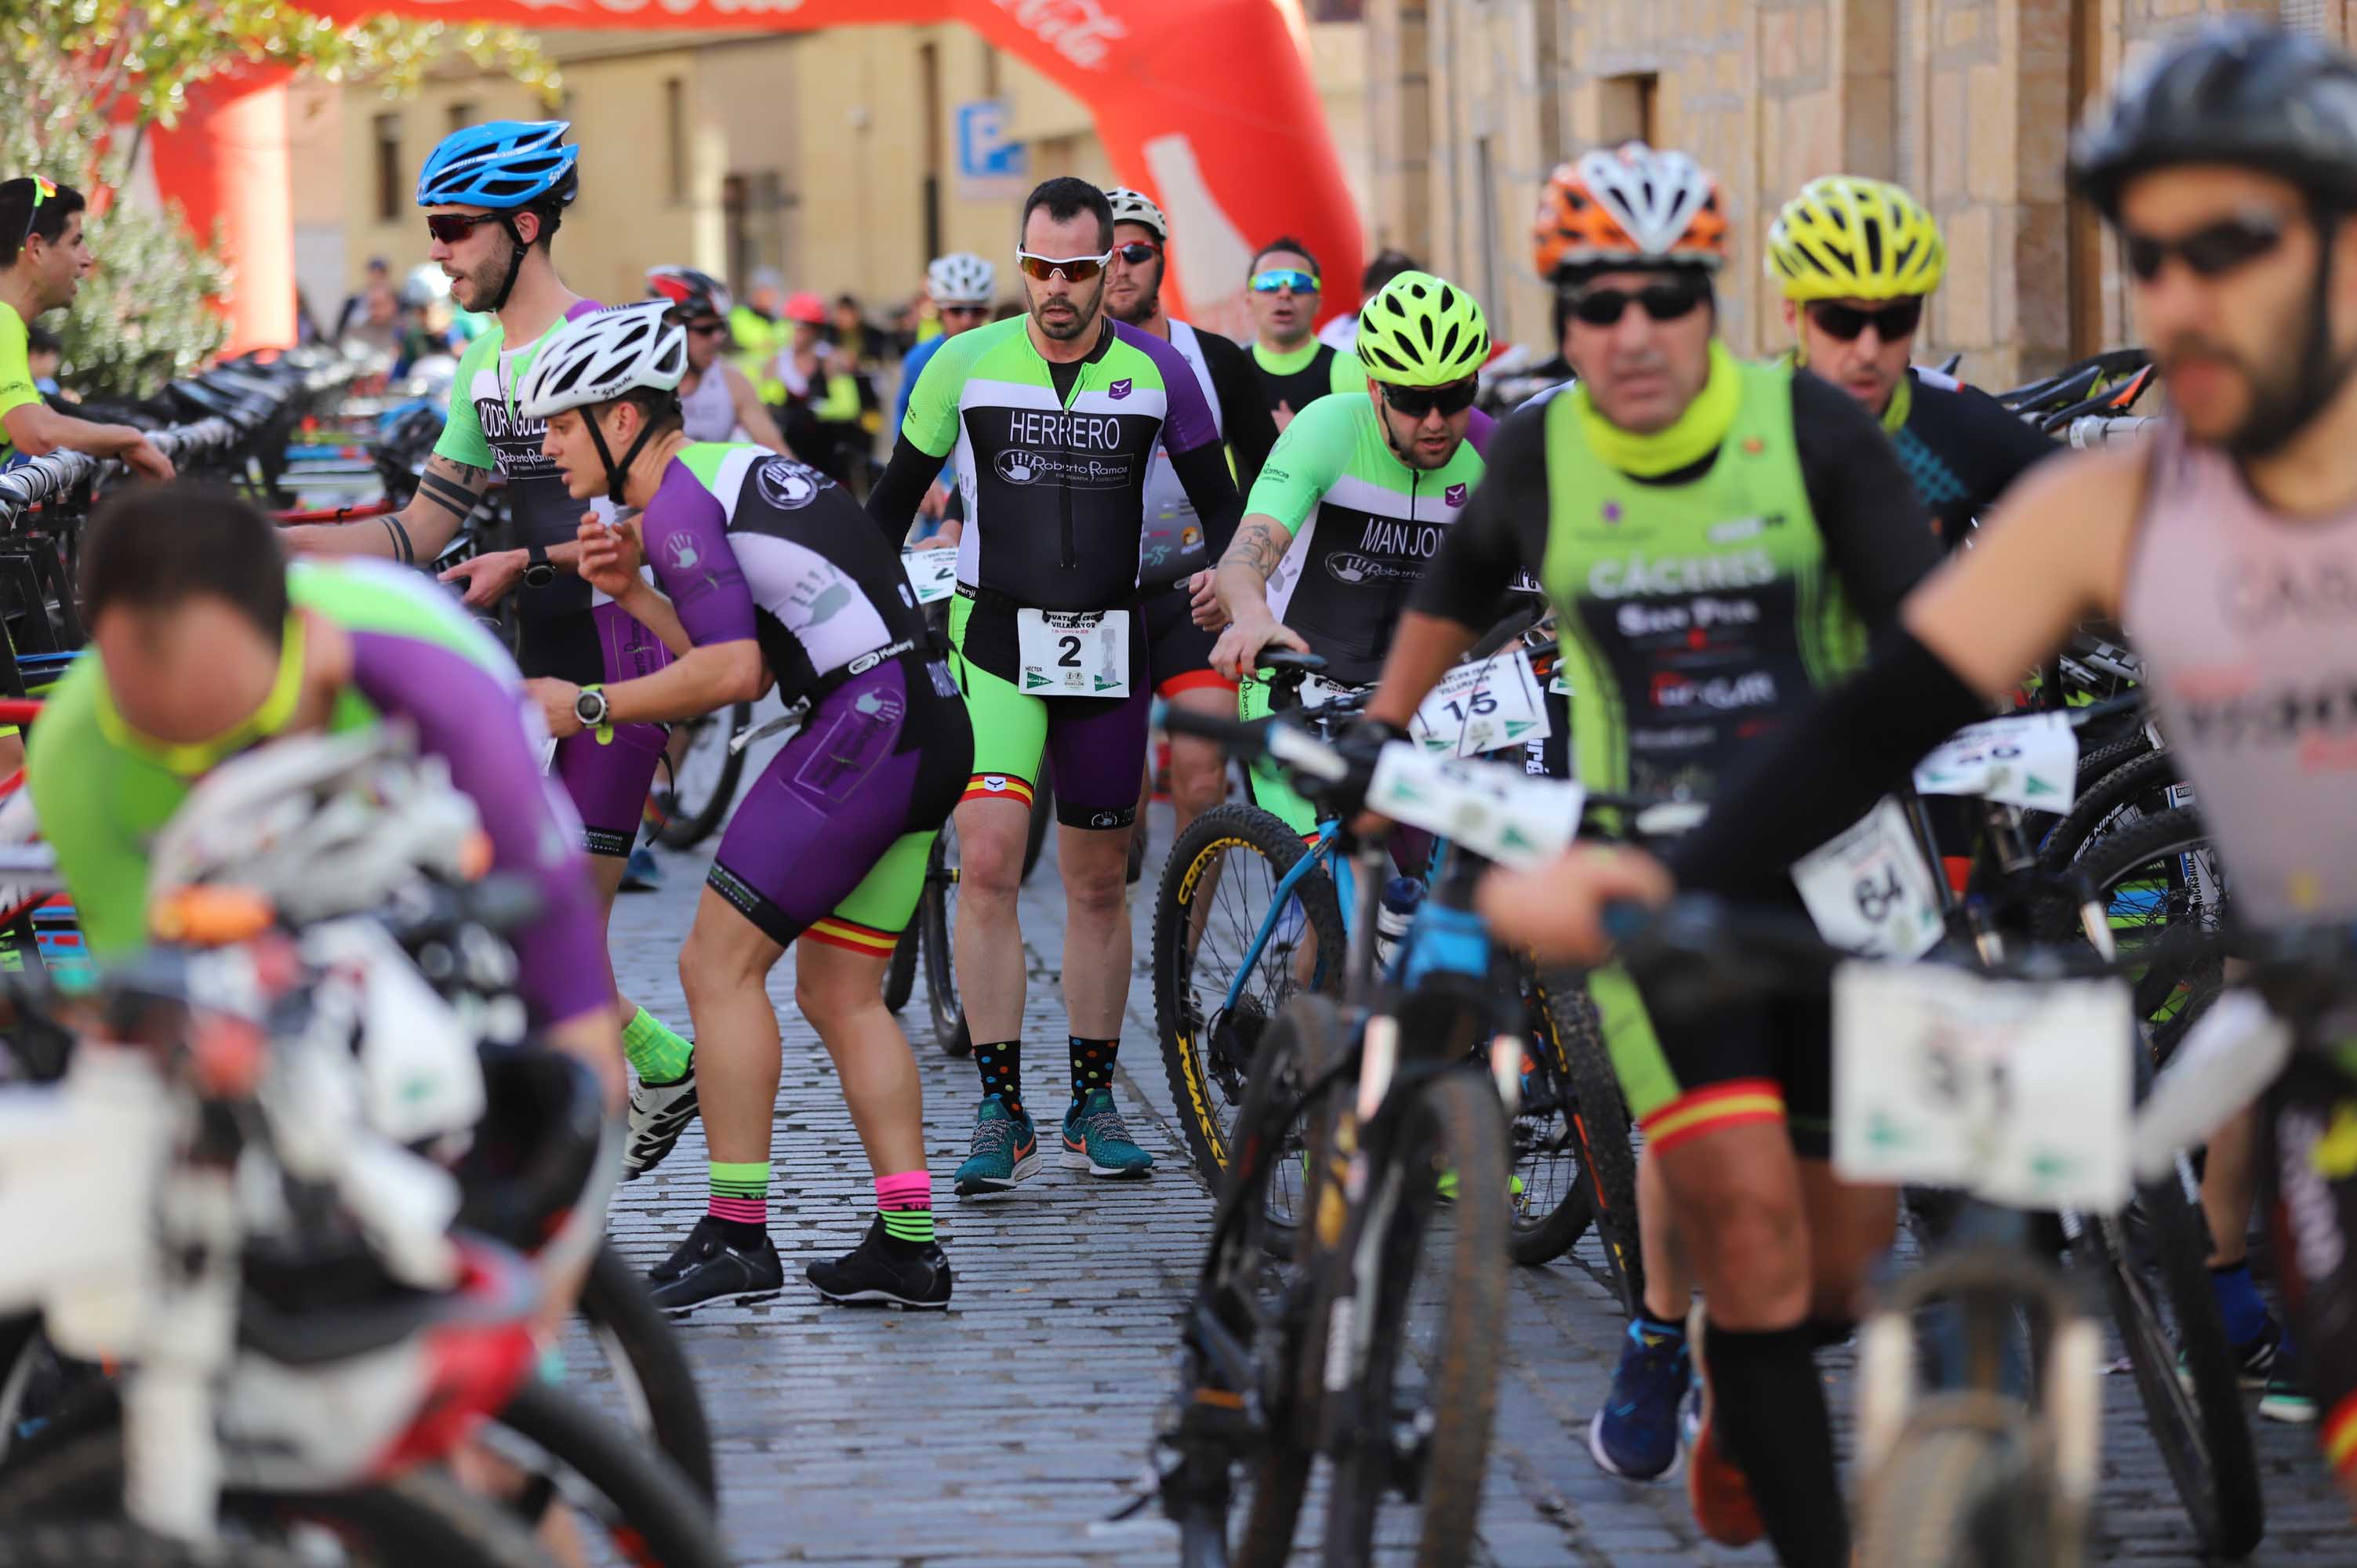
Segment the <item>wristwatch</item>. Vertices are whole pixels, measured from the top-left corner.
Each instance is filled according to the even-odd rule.
[[[554,580],[555,571],[544,545],[533,542],[527,547],[527,564],[522,574],[522,580],[527,585],[536,588],[545,587]]]
[[[597,687],[587,687],[580,691],[574,704],[575,715],[585,730],[594,730],[607,725],[609,706],[606,694]]]

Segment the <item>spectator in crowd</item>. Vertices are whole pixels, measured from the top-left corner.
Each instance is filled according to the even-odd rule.
[[[58,379],[62,359],[62,341],[54,332],[36,325],[27,328],[27,364],[36,389],[49,400],[80,401],[62,388]]]
[[[865,320],[856,296],[847,292],[837,295],[832,306],[832,339],[845,363],[854,367],[869,363],[877,358],[873,330]]]
[[[770,372],[785,389],[784,415],[780,424],[789,446],[808,463],[842,483],[848,479],[850,466],[849,440],[858,433],[862,400],[847,358],[824,339],[829,317],[824,302],[814,293],[798,292],[785,301],[783,314],[792,331],[791,343],[773,359]]]
[[[780,426],[785,424],[786,387],[777,373],[776,361],[793,338],[791,325],[784,320],[786,293],[781,274],[767,266],[753,270],[745,291],[728,316],[729,334],[735,348],[736,362]]]
[[[369,260],[361,286],[345,299],[339,312],[333,338],[337,344],[356,343],[373,352],[390,357],[397,353],[404,323],[400,298],[390,278],[389,263],[382,255]]]

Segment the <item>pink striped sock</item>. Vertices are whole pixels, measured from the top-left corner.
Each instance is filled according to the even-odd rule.
[[[713,1217],[736,1223],[760,1226],[766,1223],[765,1200],[757,1198],[736,1198],[713,1196],[708,1198],[707,1213]]]
[[[886,1210],[931,1208],[931,1176],[927,1169],[875,1177],[874,1183],[878,1210]]]

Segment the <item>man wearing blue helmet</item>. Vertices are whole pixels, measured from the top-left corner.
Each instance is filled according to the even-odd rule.
[[[577,189],[577,146],[564,145],[568,122],[493,122],[456,130],[429,153],[419,178],[416,203],[426,210],[430,261],[451,278],[453,305],[493,316],[496,325],[471,342],[461,359],[445,430],[425,467],[414,499],[397,514],[350,523],[287,529],[286,543],[296,552],[379,554],[410,564],[436,559],[498,475],[504,477],[511,528],[507,549],[486,551],[443,575],[462,582],[469,607],[488,608],[513,591],[520,633],[518,661],[527,678],[558,680],[584,689],[584,701],[602,700],[602,686],[653,672],[671,658],[657,638],[577,575],[577,532],[584,511],[543,449],[544,421],[522,417],[516,393],[539,351],[566,321],[597,308],[565,287],[554,267],[549,244]],[[583,733],[559,743],[551,764],[582,818],[593,875],[608,916],[665,741],[662,725],[588,724]],[[689,1046],[645,1010],[619,1002],[626,1049],[643,1086],[633,1103],[633,1141],[662,1108],[649,1097],[687,1094]]]

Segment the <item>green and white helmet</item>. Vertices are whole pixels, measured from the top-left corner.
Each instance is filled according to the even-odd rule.
[[[1469,295],[1444,280],[1424,272],[1409,271],[1397,275],[1362,306],[1358,318],[1356,352],[1372,380],[1394,385],[1426,387],[1447,385],[1474,375],[1488,360],[1491,341],[1482,311]]]

